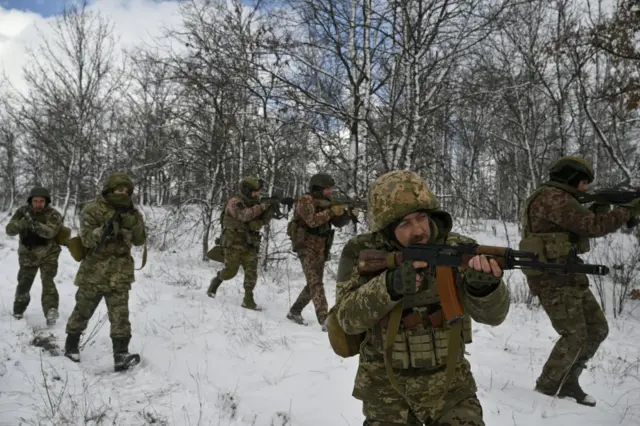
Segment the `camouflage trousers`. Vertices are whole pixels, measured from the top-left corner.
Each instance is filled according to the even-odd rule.
[[[594,355],[602,342],[606,339],[609,330],[606,318],[600,306],[589,288],[567,287],[561,288],[543,287],[538,294],[541,304],[548,316],[554,329],[560,334],[560,338],[556,343],[547,361],[537,382],[541,388],[547,388],[556,389],[567,373],[579,367],[577,371],[581,370]]]
[[[57,260],[54,262],[47,262],[36,266],[21,264],[18,274],[18,283],[15,294],[13,309],[13,314],[23,314],[26,310],[30,302],[30,291],[35,280],[38,270],[40,271],[42,285],[41,302],[42,308],[45,315],[51,309],[58,309],[59,305],[59,295],[54,280],[58,270],[58,265]]]
[[[374,419],[366,419],[362,426],[401,426],[399,425],[414,426],[485,426],[483,419],[483,413],[481,405],[476,395],[462,401],[444,412],[437,420],[424,423],[417,418],[410,410],[409,413],[407,423],[399,423],[383,421],[378,421]]]
[[[113,339],[123,339],[131,337],[131,325],[129,319],[129,291],[124,289],[118,290],[103,291],[89,286],[80,286],[75,294],[76,304],[67,324],[66,329],[66,334],[78,335],[82,334],[86,329],[89,321],[103,298],[104,298],[107,307],[109,320],[111,325],[110,336]]]
[[[314,305],[317,319],[320,324],[324,323],[328,314],[328,304],[326,299],[323,281],[325,259],[323,254],[319,254],[314,251],[299,250],[298,253],[306,280],[306,284],[296,300],[291,307],[290,312],[294,314],[301,314],[302,311],[312,300]]]
[[[226,281],[235,277],[239,270],[241,265],[244,272],[244,287],[245,291],[251,291],[255,288],[257,281],[257,273],[259,257],[258,251],[252,248],[246,248],[226,247],[224,250],[224,268],[218,272],[217,277],[222,281]]]

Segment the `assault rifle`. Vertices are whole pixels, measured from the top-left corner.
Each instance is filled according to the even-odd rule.
[[[484,255],[494,259],[503,270],[516,269],[530,269],[560,274],[580,273],[594,275],[605,275],[609,274],[609,267],[602,265],[577,263],[577,255],[569,256],[565,264],[541,262],[534,252],[519,251],[507,247],[489,246],[468,243],[455,246],[430,244],[413,244],[394,252],[368,249],[360,251],[358,265],[359,273],[364,276],[375,274],[387,269],[392,269],[406,261],[424,261],[432,268],[436,268],[438,275],[449,276],[449,279],[440,280],[436,279],[438,291],[441,301],[443,312],[450,324],[462,318],[463,309],[455,287],[450,267],[468,268],[468,261],[477,255]]]
[[[633,200],[640,197],[640,189],[621,190],[616,187],[607,189],[600,190],[593,193],[581,192],[576,193],[576,198],[582,203],[594,202],[600,204],[604,204],[621,205],[629,203]],[[634,227],[640,223],[640,218],[632,217],[626,224],[628,228]]]
[[[30,228],[32,232],[36,232],[37,228],[37,221],[29,211],[25,211],[24,213],[24,217],[26,217],[29,223]]]
[[[116,209],[114,213],[105,224],[103,228],[100,240],[95,250],[95,254],[98,254],[100,250],[106,243],[109,238],[114,236],[114,223],[120,221],[121,214],[126,212],[133,211],[133,209]]]
[[[291,209],[294,203],[295,203],[295,199],[291,197],[284,197],[279,191],[268,197],[261,197],[254,200],[249,205],[255,205],[265,203],[270,203],[270,214],[273,218],[277,219],[281,219],[287,217],[288,213]],[[287,211],[283,212],[280,207],[281,204],[287,207]]]

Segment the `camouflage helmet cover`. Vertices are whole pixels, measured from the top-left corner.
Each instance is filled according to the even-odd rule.
[[[242,194],[248,195],[254,191],[260,191],[264,184],[263,180],[256,177],[246,177],[240,181],[239,185],[239,189]]]
[[[105,194],[112,192],[117,188],[123,186],[128,189],[129,195],[133,195],[134,187],[133,180],[127,174],[120,172],[114,172],[108,177],[104,183],[102,193]]]
[[[563,156],[557,160],[550,166],[549,173],[552,174],[561,173],[562,170],[568,169],[578,173],[583,173],[587,178],[587,180],[590,184],[594,179],[594,171],[592,165],[588,161],[583,158],[575,156]]]
[[[370,187],[368,195],[368,218],[369,226],[372,232],[378,232],[395,222],[400,220],[407,215],[420,210],[428,211],[431,216],[438,216],[445,228],[451,229],[451,216],[446,212],[440,210],[440,203],[424,181],[417,173],[406,171],[392,171],[378,177]]]
[[[310,178],[309,184],[310,188],[318,187],[323,189],[328,188],[335,186],[335,181],[329,174],[323,173],[317,173]]]
[[[33,198],[36,197],[41,197],[45,198],[46,203],[49,204],[51,201],[51,199],[49,191],[45,188],[40,186],[35,186],[37,187],[32,188],[29,194],[27,201],[30,205],[31,203]]]

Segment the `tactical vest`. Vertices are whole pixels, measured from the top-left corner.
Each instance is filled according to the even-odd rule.
[[[328,222],[324,224],[314,228],[308,226],[305,221],[301,218],[296,210],[294,213],[293,221],[298,228],[302,228],[304,232],[310,235],[319,236],[329,236],[331,229],[331,224]],[[331,207],[330,203],[328,199],[315,197],[310,193],[304,193],[303,195],[308,195],[312,197],[313,201],[314,207],[317,213],[327,210]]]
[[[547,262],[553,262],[569,255],[573,249],[576,254],[580,254],[587,253],[590,249],[589,239],[570,232],[556,232],[536,233],[532,232],[529,215],[529,209],[531,204],[540,193],[549,188],[557,188],[567,192],[573,196],[576,192],[575,188],[556,182],[551,181],[543,184],[531,194],[525,202],[524,206],[521,212],[522,238],[519,244],[519,249],[523,251],[527,251],[536,253],[540,261]],[[530,277],[543,275],[545,272],[536,270],[522,269],[524,275]]]
[[[222,216],[223,233],[221,239],[221,244],[223,247],[238,246],[244,247],[248,245],[255,248],[260,248],[261,235],[259,231],[253,231],[251,228],[252,221],[248,222],[243,222],[226,213],[226,204]],[[240,198],[241,202],[246,206],[252,201],[241,195],[237,195],[236,197]]]

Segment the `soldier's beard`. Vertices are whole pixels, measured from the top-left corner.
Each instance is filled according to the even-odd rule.
[[[415,236],[410,239],[410,244],[425,244],[428,242],[429,238],[429,237],[425,232],[424,234],[418,235]]]

